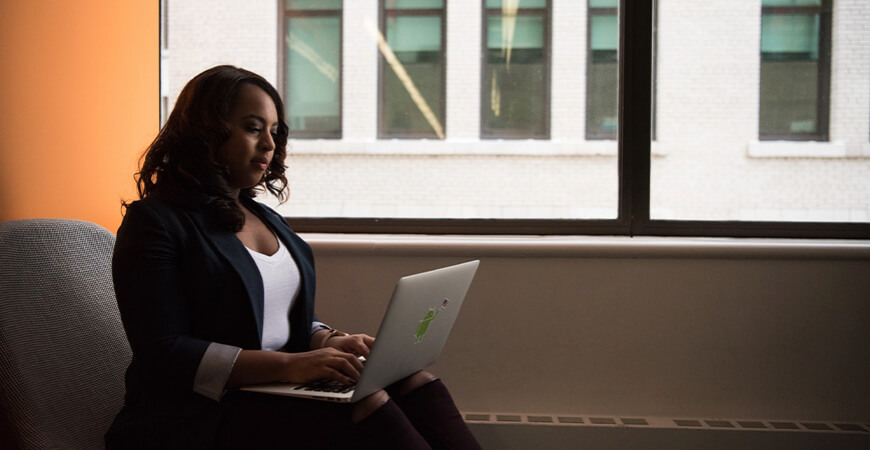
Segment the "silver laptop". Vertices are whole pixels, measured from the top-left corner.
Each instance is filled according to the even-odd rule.
[[[278,383],[245,386],[241,390],[340,402],[355,402],[434,363],[438,358],[447,340],[480,262],[476,260],[461,264],[403,277],[398,282],[378,331],[375,342],[357,384],[351,387],[341,386],[327,380],[321,382],[304,384]],[[332,384],[327,387],[320,384]]]

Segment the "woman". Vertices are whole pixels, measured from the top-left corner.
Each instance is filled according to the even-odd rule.
[[[145,154],[137,180],[140,199],[127,205],[125,217],[118,231],[113,260],[113,275],[118,304],[134,357],[127,371],[125,404],[106,436],[107,448],[391,448],[480,448],[464,423],[444,385],[430,374],[421,371],[352,405],[345,405],[246,392],[234,389],[243,385],[280,381],[305,382],[326,377],[353,384],[363,368],[358,357],[367,355],[375,339],[363,334],[346,335],[320,323],[314,313],[315,273],[311,250],[274,211],[252,199],[263,188],[283,200],[287,190],[284,164],[288,134],[282,102],[276,90],[262,76],[231,66],[217,66],[198,75],[185,86],[168,121]]]

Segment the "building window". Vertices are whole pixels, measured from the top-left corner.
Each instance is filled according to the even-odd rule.
[[[617,139],[618,103],[618,41],[619,37],[618,14],[618,0],[588,0],[587,66],[586,99],[586,139]]]
[[[286,114],[291,136],[295,138],[340,138],[342,133],[341,120],[341,80],[342,0],[284,0],[283,63],[283,88],[286,101]]]
[[[828,132],[831,8],[831,0],[762,0],[759,126],[759,137],[763,140],[828,140]]]
[[[549,139],[550,114],[549,108],[550,60],[550,9],[548,0],[484,0],[483,29],[483,44],[481,138],[524,138]]]
[[[380,43],[379,138],[421,138],[444,139],[445,99],[445,17],[444,0],[381,0]]]

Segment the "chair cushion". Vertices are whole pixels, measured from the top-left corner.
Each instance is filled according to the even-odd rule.
[[[0,222],[0,368],[0,401],[13,422],[18,440],[28,448],[103,448],[103,435],[123,403],[123,373],[130,360],[130,353],[116,304],[111,275],[111,259],[114,235],[100,226],[87,222],[65,219],[26,219]]]

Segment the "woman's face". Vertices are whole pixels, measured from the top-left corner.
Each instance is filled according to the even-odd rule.
[[[258,86],[246,83],[240,87],[229,117],[227,125],[230,131],[229,138],[217,149],[216,158],[218,162],[227,166],[229,170],[228,185],[232,188],[238,190],[250,188],[257,185],[261,180],[273,157],[275,146],[274,138],[278,130],[278,117],[275,105],[270,96]]]

